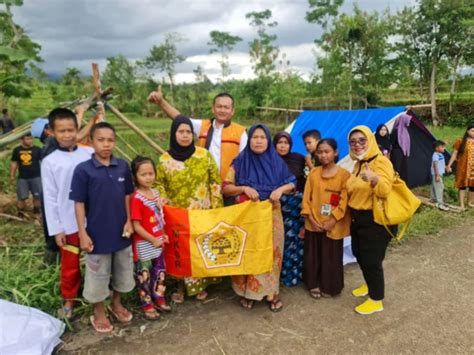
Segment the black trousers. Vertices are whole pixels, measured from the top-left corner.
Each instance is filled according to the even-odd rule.
[[[363,276],[368,286],[369,294],[370,298],[374,300],[382,300],[384,297],[384,280],[383,261],[385,256],[386,250],[391,238],[384,226],[374,223],[372,211],[351,210],[352,222],[351,226],[352,248],[353,255],[355,256],[363,274]]]

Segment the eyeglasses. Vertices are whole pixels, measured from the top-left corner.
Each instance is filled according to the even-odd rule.
[[[357,139],[353,139],[349,140],[349,144],[352,146],[356,146],[357,144],[361,146],[365,145],[367,141],[367,138],[359,138]]]

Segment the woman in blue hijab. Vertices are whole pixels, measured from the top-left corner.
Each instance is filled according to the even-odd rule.
[[[264,124],[258,124],[251,127],[249,131],[249,141],[247,146],[233,162],[224,182],[223,193],[227,196],[235,196],[238,203],[248,200],[258,201],[269,200],[273,203],[273,249],[273,268],[271,272],[258,275],[241,275],[232,277],[232,286],[235,292],[241,297],[240,302],[245,309],[252,309],[255,301],[268,300],[270,311],[277,312],[282,309],[283,304],[279,297],[279,287],[283,253],[284,231],[280,201],[282,194],[289,193],[295,188],[296,178],[289,170],[286,164],[276,151],[272,143],[269,129]]]

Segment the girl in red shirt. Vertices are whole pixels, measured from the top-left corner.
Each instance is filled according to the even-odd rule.
[[[156,170],[154,163],[150,158],[138,156],[131,162],[131,168],[135,184],[137,188],[130,199],[130,214],[134,229],[133,239],[133,245],[135,268],[135,277],[141,306],[146,318],[152,320],[158,319],[159,315],[155,307],[162,311],[171,311],[170,306],[166,303],[165,292],[166,288],[165,283],[166,276],[163,252],[163,244],[168,242],[168,238],[164,232],[164,222],[162,210],[163,201],[158,192],[152,188],[155,180]]]

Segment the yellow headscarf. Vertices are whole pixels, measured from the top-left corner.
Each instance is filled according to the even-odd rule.
[[[379,154],[381,154],[380,149],[377,144],[376,139],[370,128],[364,125],[360,125],[355,127],[349,132],[348,139],[354,131],[360,131],[367,139],[367,149],[362,158],[357,156],[353,153],[350,148],[350,157],[354,160],[360,161],[361,160],[368,160]]]

